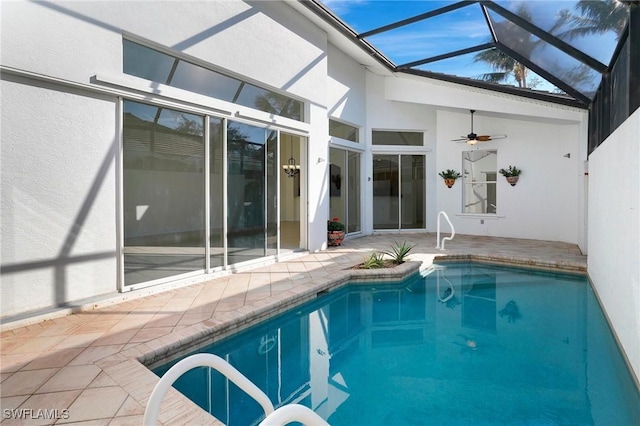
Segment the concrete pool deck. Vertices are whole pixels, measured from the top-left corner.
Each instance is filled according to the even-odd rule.
[[[313,297],[320,292],[354,279],[398,279],[431,266],[436,257],[444,256],[456,260],[473,260],[586,274],[587,259],[574,244],[533,240],[458,235],[446,244],[446,251],[435,249],[435,234],[415,234],[381,234],[346,240],[342,246],[315,253],[294,256],[287,260],[144,296],[133,294],[120,295],[120,304],[113,300],[95,303],[95,309],[67,315],[50,315],[46,318],[31,318],[29,326],[19,322],[3,324],[0,342],[0,400],[3,423],[26,425],[62,424],[141,425],[147,400],[158,379],[146,366],[235,331]],[[162,424],[220,424],[172,388],[163,400],[159,417]],[[407,263],[393,269],[363,270],[350,269],[374,251],[388,250],[395,242],[415,244]]]

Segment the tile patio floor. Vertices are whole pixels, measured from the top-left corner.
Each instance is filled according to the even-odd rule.
[[[20,327],[4,324],[1,336],[0,399],[3,424],[39,424],[140,425],[149,395],[158,379],[145,365],[184,351],[184,345],[197,345],[213,337],[232,333],[241,327],[281,311],[294,304],[314,297],[318,292],[364,274],[367,280],[392,274],[396,279],[430,266],[436,256],[448,256],[545,268],[558,268],[582,273],[586,272],[586,259],[575,245],[553,242],[458,235],[447,243],[445,252],[435,249],[435,234],[385,234],[346,240],[341,247],[296,257],[289,260],[142,297],[133,297],[121,303],[106,305],[93,310],[57,317]],[[215,420],[177,392],[170,389],[163,401],[159,418],[162,424],[216,424]],[[347,269],[361,262],[370,251],[388,249],[396,241],[406,241],[417,246],[411,251],[410,261],[393,270],[368,271]],[[38,410],[56,410],[58,419],[46,420]],[[30,419],[9,418],[13,408]]]

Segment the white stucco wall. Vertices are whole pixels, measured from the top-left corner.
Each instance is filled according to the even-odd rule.
[[[333,45],[328,44],[327,107],[328,118],[359,128],[359,142],[353,142],[338,138],[328,136],[328,144],[326,157],[328,168],[331,161],[330,148],[346,149],[363,154],[367,146],[366,123],[366,70],[360,64]],[[337,216],[341,221],[346,222],[347,218],[341,213],[334,212],[346,212],[346,197],[343,193],[343,196],[330,198],[327,194],[327,217],[330,219]],[[364,205],[364,191],[365,181],[362,172],[360,178],[360,206]],[[362,231],[368,228],[360,216],[360,230]],[[365,163],[365,156],[361,155],[360,171],[362,171]],[[348,222],[352,224],[357,221],[349,217]],[[323,178],[328,184],[328,177]]]
[[[2,316],[8,316],[70,301],[116,291],[116,196],[115,163],[117,142],[115,123],[116,113],[114,100],[98,98],[52,88],[34,87],[22,82],[2,81],[1,177],[2,187]]]
[[[588,270],[591,280],[635,373],[636,377],[640,378],[640,170],[640,109],[633,114],[589,156],[589,216],[588,220],[589,236],[589,247]]]
[[[327,89],[327,108],[329,117],[333,117],[357,127],[364,127],[366,119],[366,99],[367,93],[366,89],[365,68],[334,46],[329,43],[328,48]],[[360,145],[364,148],[364,140]]]
[[[85,2],[80,1],[55,3],[11,2],[2,5],[2,65],[86,83],[96,73],[122,73],[122,34],[148,40],[177,52],[181,52],[236,74],[314,101],[324,100],[323,85],[318,84],[326,75],[326,34],[312,25],[283,2],[256,2],[246,3],[241,1],[189,2],[187,7],[183,2],[155,1],[152,8],[147,2],[121,2],[99,1]]]
[[[447,188],[439,178],[437,188],[438,209],[446,211],[458,232],[464,234],[496,236],[558,241],[580,244],[583,210],[580,203],[584,177],[583,163],[580,159],[580,126],[575,123],[556,123],[537,119],[531,120],[507,115],[489,116],[476,112],[474,120],[474,131],[478,134],[506,134],[507,138],[478,144],[474,147],[450,141],[467,134],[470,129],[470,112],[438,111],[437,162],[436,173],[447,168],[462,172],[462,152],[479,149],[497,150],[497,170],[513,165],[521,169],[522,173],[516,186],[509,185],[501,174],[497,175],[497,214],[493,216],[462,215],[462,179],[458,180],[452,188]],[[571,154],[567,159],[564,154]]]
[[[407,76],[385,77],[367,73],[367,136],[374,129],[411,130],[425,130],[425,151],[427,162],[427,230],[435,232],[437,212],[443,210],[449,214],[457,233],[560,241],[578,244],[586,252],[584,189],[585,176],[583,162],[586,158],[584,139],[587,118],[586,111],[474,89],[468,91],[460,86]],[[443,183],[437,172],[447,169],[462,170],[462,150],[489,149],[498,151],[498,169],[514,165],[524,170],[516,187],[511,187],[502,176],[498,175],[497,193],[498,215],[483,217],[462,215],[462,186],[459,180],[450,190]],[[484,108],[475,112],[474,129],[477,134],[507,134],[507,138],[480,144],[475,147],[450,141],[470,132],[470,113],[465,104],[471,109]],[[412,148],[394,148],[394,152],[410,151]],[[371,177],[369,156],[367,174]]]
[[[122,35],[186,55],[195,62],[211,66],[270,88],[283,91],[308,103],[308,122],[300,124],[300,132],[308,137],[308,174],[303,182],[325,182],[327,162],[315,161],[327,157],[327,35],[284,2],[153,2],[119,2],[99,1],[95,2],[7,2],[2,5],[1,27],[1,63],[4,67],[43,76],[32,78],[2,76],[2,317],[117,291],[117,215],[117,126],[116,97],[67,88],[66,81],[90,86],[94,75],[121,78],[130,83],[122,74]],[[327,198],[323,184],[312,184],[307,191],[310,226],[308,248],[319,251],[326,242]],[[235,106],[210,100],[208,107],[218,107],[235,115]],[[147,85],[119,87],[125,91],[151,91]],[[42,82],[48,78],[62,80],[61,84]],[[182,95],[178,89],[170,93],[180,100]],[[271,120],[264,112],[260,118]]]
[[[436,179],[430,171],[435,169],[436,120],[436,109],[421,103],[409,102],[399,102],[394,99],[389,99],[386,86],[391,81],[404,78],[397,76],[387,77],[367,72],[367,118],[366,137],[370,148],[365,157],[366,197],[365,205],[373,206],[373,172],[372,168],[373,160],[373,153],[386,153],[421,154],[425,155],[426,169],[425,181],[426,199],[426,224],[427,230],[435,229],[435,217],[437,213],[435,199],[435,191]],[[400,147],[396,146],[389,148],[377,146],[371,146],[371,135],[373,130],[408,131],[424,132],[424,147]],[[373,231],[373,208],[367,208],[365,214],[368,232]]]

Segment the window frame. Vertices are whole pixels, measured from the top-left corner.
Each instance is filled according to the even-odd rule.
[[[475,149],[473,150],[463,150],[461,153],[462,176],[461,181],[462,185],[461,204],[461,216],[471,217],[494,218],[500,217],[498,213],[497,180],[498,169],[497,165],[498,149]],[[486,152],[495,155],[495,171],[490,171],[495,177],[492,181],[484,171],[479,173],[487,177],[483,180],[469,181],[469,177],[474,173],[467,173],[465,166],[465,161],[469,161],[464,156],[469,153],[481,153]],[[468,207],[472,204],[467,205],[467,192],[472,185],[479,185],[486,184],[487,192],[485,200],[486,204],[483,212],[467,211]],[[495,211],[489,213],[490,196],[488,188],[491,184],[493,187],[493,203],[490,204],[495,207]],[[478,161],[485,157],[481,157]]]
[[[347,142],[351,144],[356,144],[360,145],[361,141],[361,131],[362,127],[347,122],[343,120],[337,119],[329,116],[329,136],[333,139],[338,139],[336,140]],[[331,122],[333,122],[343,126],[352,127],[355,131],[355,140],[347,139],[338,136],[331,133]]]
[[[408,129],[377,129],[373,128],[375,129],[371,129],[371,148],[377,151],[392,150],[396,151],[409,150],[422,150],[426,148],[426,130]],[[374,135],[376,132],[383,133],[413,133],[422,135],[422,144],[418,145],[405,145],[374,144]]]
[[[309,107],[308,102],[289,93],[270,87],[266,85],[218,68],[211,64],[200,59],[176,52],[164,46],[141,39],[137,37],[125,34],[122,38],[122,47],[123,51],[122,60],[122,75],[146,81],[152,81],[158,85],[173,88],[222,102],[257,111],[268,115],[273,122],[273,117],[277,117],[281,119],[290,120],[296,123],[308,123],[309,111]],[[268,94],[283,98],[290,102],[290,101],[299,103],[300,118],[289,117],[285,115],[279,115],[269,111],[258,109],[254,106],[243,103],[236,103],[232,101],[212,96],[208,94],[179,87],[166,82],[150,80],[135,74],[130,74],[124,71],[125,66],[124,62],[126,57],[125,50],[126,43],[130,43],[166,56],[174,59],[176,67],[179,63],[185,63],[189,65],[204,69],[220,76],[238,81],[239,84],[238,95],[243,87],[253,88],[264,91]]]

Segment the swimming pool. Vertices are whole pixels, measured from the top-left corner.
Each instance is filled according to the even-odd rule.
[[[488,424],[522,424],[637,425],[640,418],[640,396],[586,277],[468,263],[437,266],[426,277],[416,275],[399,284],[362,283],[345,286],[236,335],[197,351],[214,353],[226,359],[267,394],[275,406],[296,402],[310,407],[333,425]],[[257,425],[263,413],[258,404],[214,371],[199,367],[180,378],[173,386],[227,425]],[[160,376],[176,361],[154,369]]]

